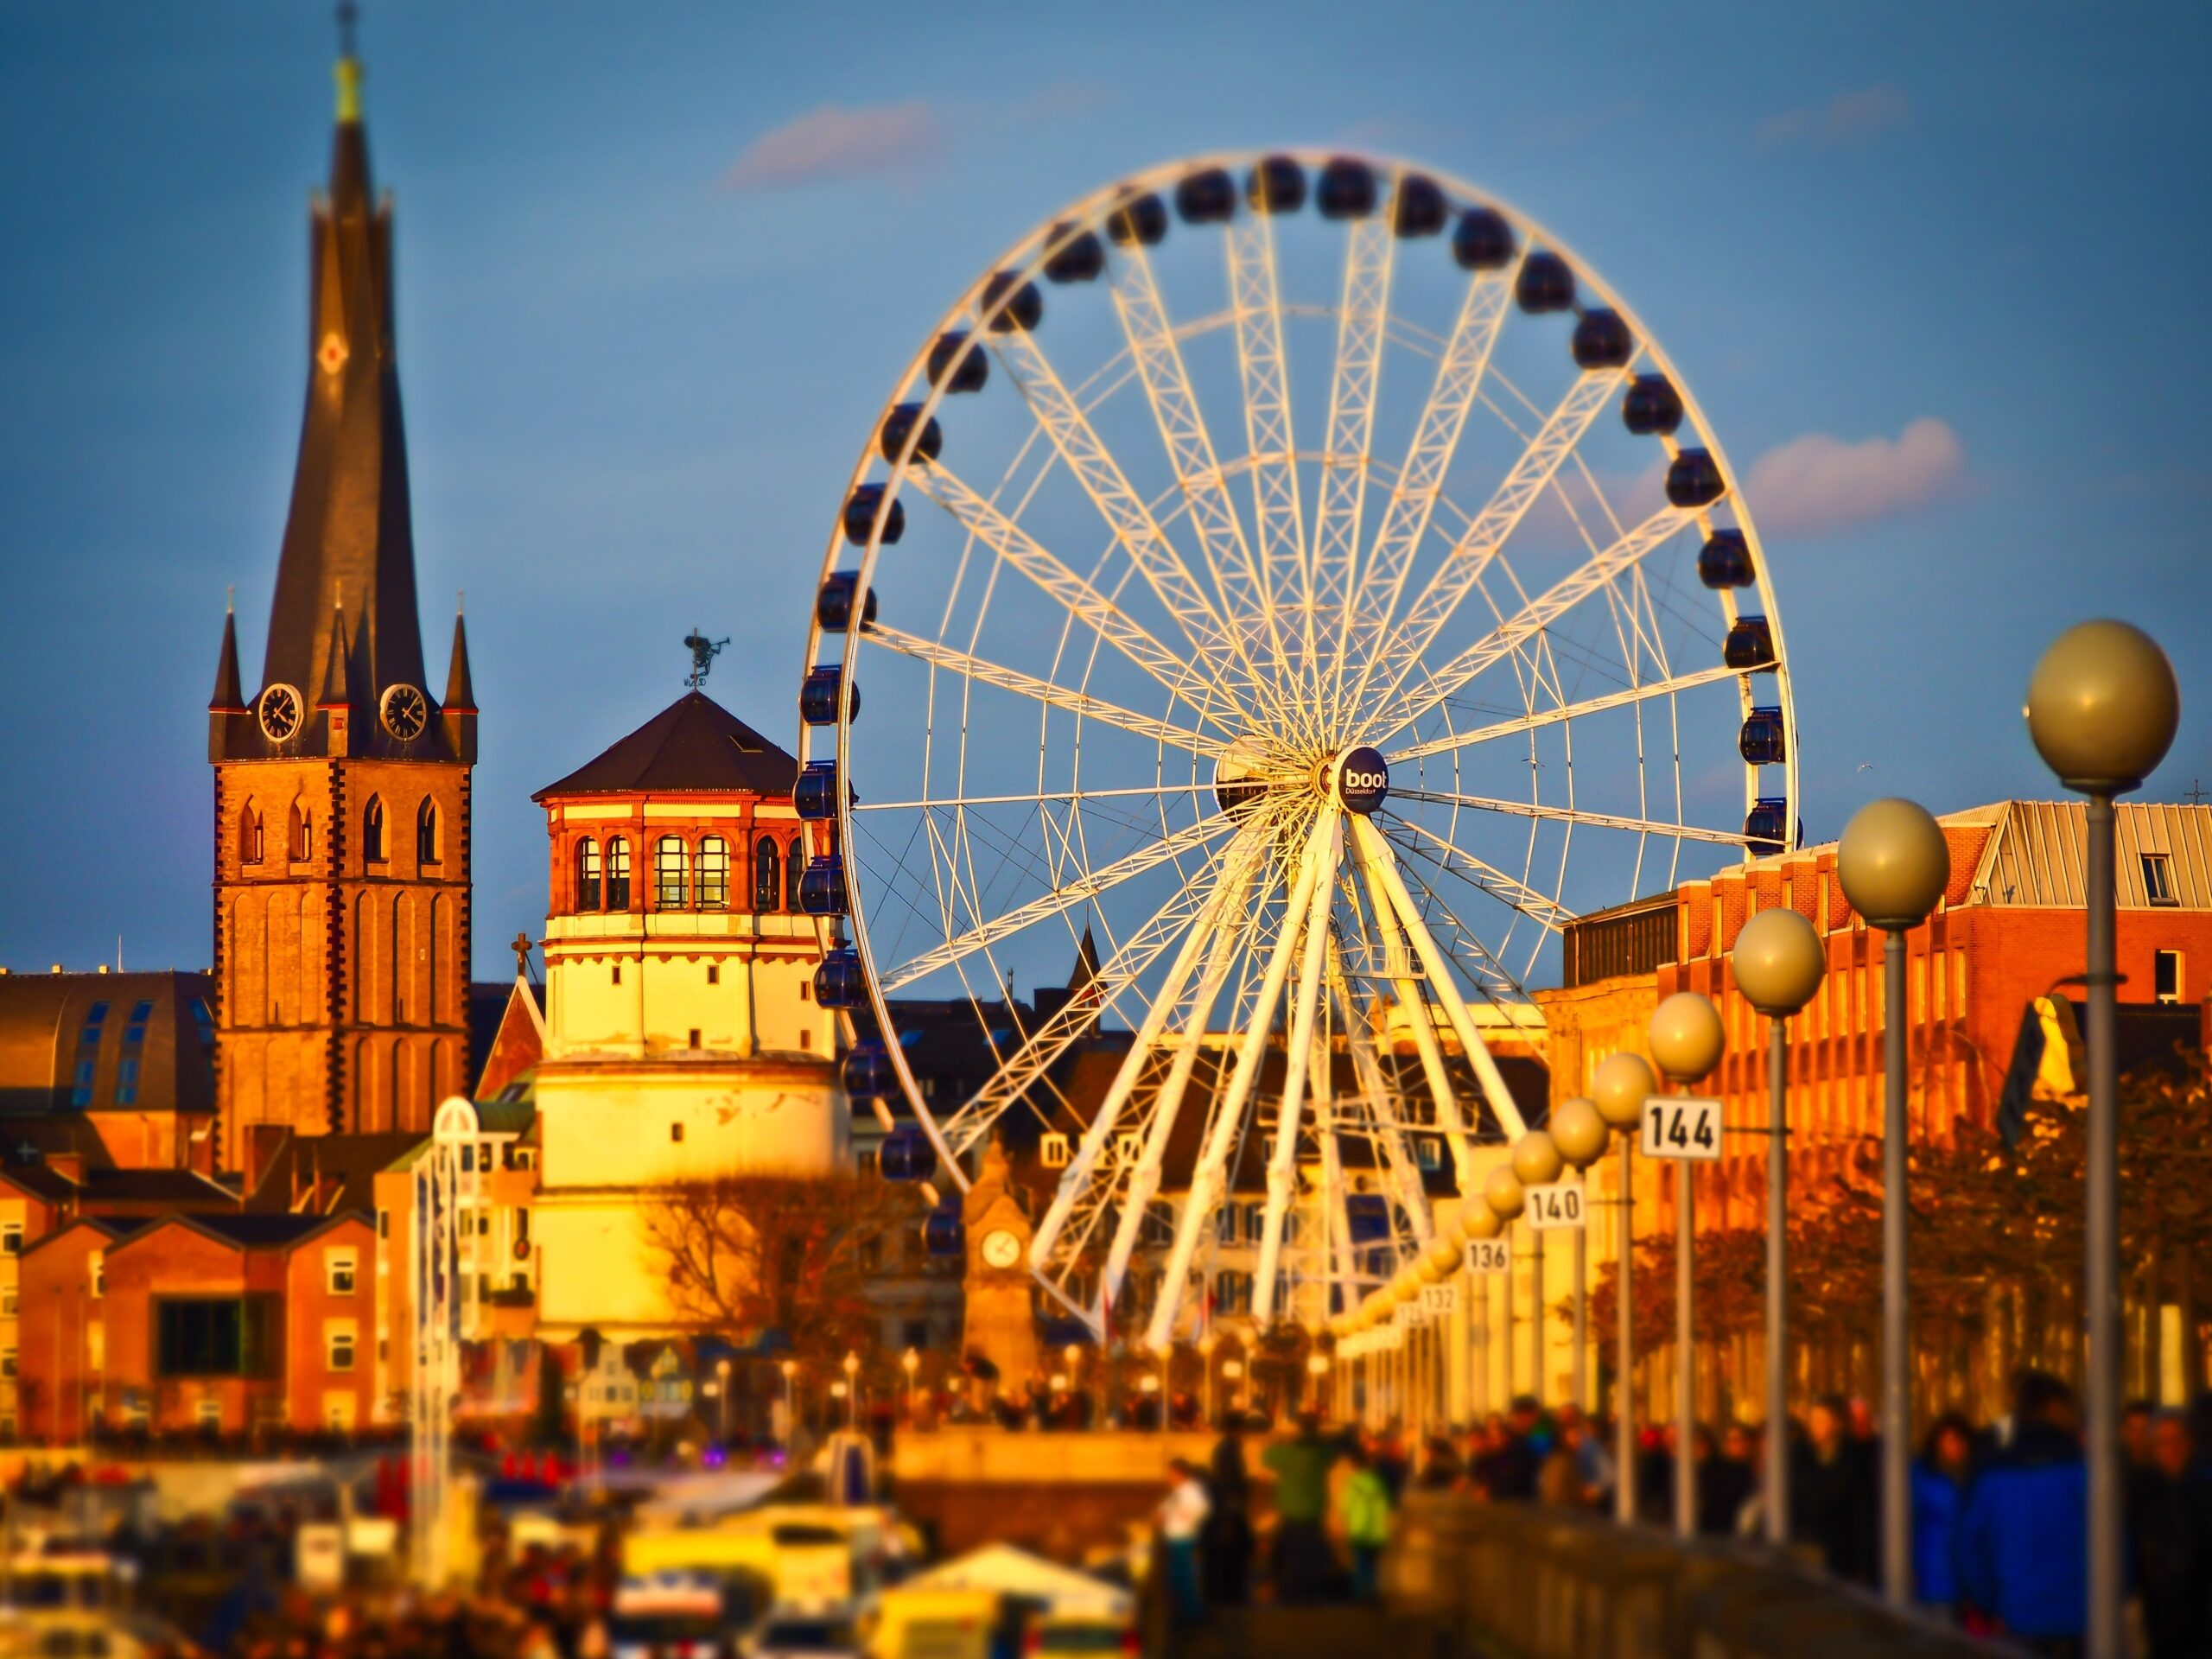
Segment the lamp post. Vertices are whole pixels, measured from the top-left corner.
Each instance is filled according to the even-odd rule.
[[[900,1364],[906,1379],[908,1422],[910,1428],[918,1426],[917,1409],[917,1380],[921,1361],[919,1354],[914,1347],[909,1346],[902,1355]]]
[[[1695,1427],[1694,1322],[1694,1170],[1686,1160],[1676,1166],[1676,1276],[1675,1522],[1678,1537],[1694,1538],[1696,1529],[1694,1450]],[[1654,1058],[1663,1075],[1680,1087],[1708,1075],[1719,1063],[1725,1046],[1725,1032],[1718,1012],[1708,997],[1685,990],[1661,1001],[1650,1021],[1648,1033]]]
[[[1789,1532],[1788,1321],[1788,1115],[1787,1111],[1788,1020],[1801,1011],[1816,993],[1825,975],[1825,948],[1813,924],[1795,909],[1773,909],[1755,914],[1740,930],[1732,953],[1732,969],[1738,991],[1770,1022],[1765,1338],[1765,1478],[1762,1507],[1765,1539],[1777,1548],[1786,1545]]]
[[[1637,1054],[1624,1052],[1610,1056],[1593,1070],[1590,1098],[1604,1123],[1619,1133],[1617,1255],[1615,1513],[1617,1521],[1626,1525],[1635,1519],[1636,1441],[1633,1404],[1633,1198],[1632,1160],[1635,1135],[1646,1099],[1657,1085],[1650,1065]]]
[[[1332,1370],[1332,1363],[1328,1356],[1320,1352],[1318,1348],[1307,1357],[1306,1368],[1311,1382],[1313,1398],[1308,1408],[1319,1415],[1323,1412],[1324,1385]],[[1332,1399],[1328,1408],[1333,1413],[1334,1402]]]
[[[1909,1127],[1906,931],[1923,922],[1942,898],[1950,872],[1948,849],[1940,828],[1924,809],[1910,801],[1884,798],[1863,806],[1847,824],[1839,845],[1835,868],[1847,899],[1869,925],[1885,931],[1885,1029],[1881,1491],[1880,1495],[1882,1592],[1894,1606],[1907,1607],[1912,1599],[1909,1440],[1910,1431],[1907,1178]]]
[[[2180,698],[2171,665],[2155,641],[2126,623],[2103,620],[2076,625],[2049,647],[2031,676],[2024,712],[2037,753],[2067,787],[2088,798],[2085,895],[2088,1088],[2086,1170],[2085,1298],[2088,1347],[2086,1396],[2088,1494],[2088,1609],[2086,1649],[2091,1659],[2120,1659],[2123,1652],[2120,1468],[2119,1443],[2121,1318],[2119,1281],[2114,798],[2137,788],[2164,758],[2177,726]]]
[[[1540,1406],[1544,1402],[1548,1338],[1546,1298],[1545,1230],[1530,1221],[1532,1286],[1532,1320],[1529,1391]],[[1540,1128],[1528,1132],[1514,1143],[1510,1154],[1511,1168],[1522,1188],[1546,1186],[1560,1179],[1567,1163],[1550,1134]]]
[[[721,1427],[721,1438],[726,1447],[730,1438],[730,1388],[731,1362],[725,1357],[716,1362],[715,1370],[719,1386]]]
[[[1206,1425],[1211,1427],[1214,1421],[1216,1408],[1213,1357],[1218,1345],[1218,1339],[1209,1329],[1198,1340],[1197,1345],[1201,1357],[1205,1373],[1202,1395]]]
[[[795,1406],[795,1381],[798,1368],[796,1359],[786,1358],[780,1363],[779,1368],[785,1384],[785,1399],[786,1415],[785,1435],[786,1453],[790,1453],[796,1443],[798,1427]]]
[[[857,1376],[860,1367],[860,1359],[855,1351],[849,1351],[841,1363],[846,1380],[849,1428],[856,1428],[858,1407]]]
[[[1078,1403],[1082,1392],[1081,1363],[1084,1351],[1078,1344],[1070,1343],[1062,1350],[1065,1372],[1069,1380],[1068,1389],[1071,1406],[1078,1406],[1076,1414],[1079,1422],[1082,1416]]]
[[[1521,1177],[1510,1162],[1493,1168],[1485,1179],[1482,1198],[1510,1231],[1510,1224],[1523,1215],[1527,1207],[1526,1190]],[[1501,1354],[1505,1392],[1510,1401],[1515,1391],[1515,1275],[1509,1255],[1507,1270],[1500,1275],[1504,1301]]]
[[[1224,1416],[1239,1411],[1238,1400],[1240,1391],[1236,1386],[1244,1376],[1244,1366],[1241,1361],[1234,1357],[1224,1359],[1221,1369],[1224,1382],[1228,1385],[1224,1404]]]
[[[1551,1112],[1548,1134],[1565,1166],[1580,1173],[1586,1171],[1604,1153],[1609,1128],[1592,1100],[1578,1096],[1563,1102]],[[1587,1227],[1589,1214],[1586,1188],[1583,1224],[1573,1229],[1573,1341],[1572,1389],[1574,1406],[1586,1412],[1592,1408],[1588,1389],[1588,1337],[1586,1312]]]

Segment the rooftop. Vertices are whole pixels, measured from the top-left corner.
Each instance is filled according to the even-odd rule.
[[[695,689],[671,706],[573,772],[533,794],[535,802],[568,796],[661,793],[744,793],[760,796],[789,797],[799,771],[798,760]]]

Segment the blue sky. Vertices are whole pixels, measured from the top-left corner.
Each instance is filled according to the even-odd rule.
[[[397,194],[400,335],[428,654],[440,663],[452,593],[467,588],[484,745],[476,791],[479,972],[504,971],[504,940],[543,917],[543,829],[526,798],[675,696],[691,626],[735,637],[709,690],[787,744],[809,590],[844,477],[893,376],[938,314],[998,250],[1063,201],[1128,168],[1208,148],[1339,143],[1404,154],[1485,184],[1552,226],[1622,289],[1694,385],[1738,469],[1755,478],[1796,677],[1809,834],[1827,836],[1871,794],[1910,792],[1939,810],[2052,788],[2021,731],[2019,696],[2035,654],[2069,620],[2117,613],[2158,632],[2182,672],[2184,723],[2154,796],[2212,781],[2208,373],[2212,324],[2200,276],[2212,254],[2212,15],[2201,8],[1929,7],[923,7],[372,3],[360,28],[375,169]],[[87,966],[123,944],[131,966],[206,963],[210,859],[204,712],[227,585],[234,584],[253,679],[289,488],[302,383],[306,196],[327,158],[333,28],[318,4],[212,4],[0,10],[0,963]]]

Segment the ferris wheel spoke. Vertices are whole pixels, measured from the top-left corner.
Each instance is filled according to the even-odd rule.
[[[1547,931],[1556,931],[1576,918],[1575,913],[1546,895],[1413,820],[1394,813],[1392,821],[1408,831],[1409,839],[1427,845],[1409,845],[1408,850],[1426,857],[1526,916]]]
[[[1244,1020],[1229,1089],[1217,1100],[1198,1161],[1179,1211],[1162,1299],[1154,1313],[1147,1333],[1154,1347],[1165,1347],[1172,1335],[1176,1314],[1203,1232],[1223,1195],[1228,1160],[1237,1142],[1299,938],[1298,921],[1311,906],[1325,854],[1319,832],[1307,836],[1300,853],[1298,876],[1259,989]]]
[[[881,623],[869,623],[862,630],[864,639],[934,668],[1062,710],[1079,719],[1093,720],[1191,753],[1218,757],[1230,747],[1222,740],[1203,736],[1171,722],[1154,719],[1073,689],[1063,687],[1011,668]]]
[[[1444,1007],[1494,1115],[1510,1139],[1516,1140],[1525,1132],[1525,1124],[1450,975],[1449,960],[1440,949],[1407,888],[1394,855],[1380,830],[1365,817],[1354,817],[1353,824],[1362,861],[1376,889],[1378,908],[1395,912],[1416,951],[1429,987]],[[1451,1120],[1464,1137],[1456,1101],[1451,1108]]]
[[[1306,634],[1325,642],[1310,647],[1302,669],[1316,703],[1327,702],[1324,683],[1343,672],[1345,622],[1351,607],[1396,243],[1395,183],[1388,199],[1369,217],[1354,222],[1348,238],[1319,505],[1313,538],[1313,609]]]
[[[1402,1154],[1402,1121],[1393,1109],[1386,1119],[1383,1114],[1384,1103],[1395,1099],[1395,1085],[1388,1078],[1376,1055],[1367,1020],[1354,1003],[1338,944],[1332,938],[1329,969],[1331,990],[1345,1027],[1355,1078],[1368,1116],[1376,1122],[1379,1135],[1392,1136]],[[1391,1179],[1399,1190],[1400,1203],[1412,1218],[1417,1234],[1426,1241],[1433,1225],[1424,1189],[1416,1178],[1409,1185],[1403,1177],[1412,1160],[1401,1158],[1389,1164]],[[1348,1281],[1356,1276],[1348,1215],[1343,1212],[1341,1187],[1337,1187],[1336,1214],[1332,1218],[1342,1229],[1346,1259],[1341,1270]]]
[[[1271,214],[1255,210],[1232,222],[1225,238],[1230,298],[1241,375],[1245,433],[1262,567],[1271,612],[1293,614],[1301,660],[1311,661],[1313,642],[1312,594],[1305,556],[1305,531]]]
[[[933,464],[910,471],[908,483],[944,510],[992,550],[1154,679],[1204,722],[1227,732],[1242,723],[1226,717],[1243,711],[1221,688],[1194,682],[1188,658],[1170,650],[976,491],[941,465]]]
[[[1222,467],[1191,383],[1181,349],[1155,284],[1150,261],[1141,244],[1128,248],[1117,270],[1112,298],[1151,408],[1179,487],[1184,497],[1222,602],[1223,615],[1239,638],[1247,663],[1256,644],[1254,631],[1265,632],[1279,689],[1287,687],[1288,664],[1264,577],[1230,496]]]
[[[849,807],[855,814],[882,814],[889,812],[953,810],[993,805],[1019,805],[1090,802],[1121,798],[1167,798],[1206,793],[1209,786],[1195,779],[1190,783],[1100,789],[1077,788],[1024,793],[972,795],[874,802],[854,801]]]
[[[1254,1306],[1255,1317],[1263,1328],[1274,1318],[1275,1278],[1281,1257],[1285,1217],[1295,1188],[1300,1123],[1309,1071],[1308,1061],[1323,982],[1335,874],[1342,852],[1341,810],[1332,805],[1324,810],[1314,839],[1319,873],[1303,923],[1302,950],[1295,969],[1296,981],[1273,1155],[1268,1163]]]
[[[1000,355],[1058,454],[1159,601],[1166,609],[1207,664],[1221,696],[1249,710],[1248,700],[1235,689],[1240,677],[1250,684],[1249,664],[1239,675],[1241,655],[1237,636],[1223,620],[1206,592],[1165,536],[1147,505],[1134,491],[1077,398],[1070,394],[1031,333],[1018,329],[1001,338]]]
[[[1597,416],[1630,377],[1627,369],[1584,372],[1547,418],[1486,505],[1446,555],[1385,642],[1381,636],[1399,596],[1395,589],[1382,597],[1376,622],[1354,643],[1368,651],[1350,704],[1358,708],[1380,666],[1390,677],[1381,700],[1386,703],[1421,659],[1459,604],[1555,477]]]
[[[1584,599],[1634,568],[1646,556],[1696,519],[1694,510],[1667,506],[1622,535],[1598,556],[1532,601],[1427,678],[1417,696],[1401,696],[1402,689],[1414,665],[1408,658],[1393,684],[1376,705],[1376,736],[1385,737],[1412,724],[1454,696],[1484,670],[1512,655]]]
[[[1405,789],[1393,791],[1399,798],[1522,817],[1704,842],[1740,849],[1748,844],[1741,832],[1706,829],[1700,826],[1600,812],[1580,807],[1551,805],[1446,791]]]
[[[1587,717],[1618,708],[1674,696],[1708,684],[1742,678],[1742,671],[1724,664],[1630,686],[1611,693],[1555,706],[1460,733],[1452,733],[1388,753],[1391,765],[1418,760],[1433,754],[1464,749],[1484,742],[1523,734],[1549,726]]]
[[[976,925],[879,976],[880,988],[887,995],[1043,919],[1090,900],[1182,854],[1198,849],[1236,827],[1227,813],[1217,812],[1000,916]]]

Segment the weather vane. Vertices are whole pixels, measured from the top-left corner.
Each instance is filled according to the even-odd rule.
[[[355,26],[358,16],[358,9],[353,0],[341,0],[336,9],[336,17],[340,31],[341,56],[350,58],[355,55]]]
[[[697,690],[708,677],[714,658],[729,643],[729,639],[709,640],[701,630],[695,629],[683,642],[691,653],[692,665],[685,683],[688,689]]]

